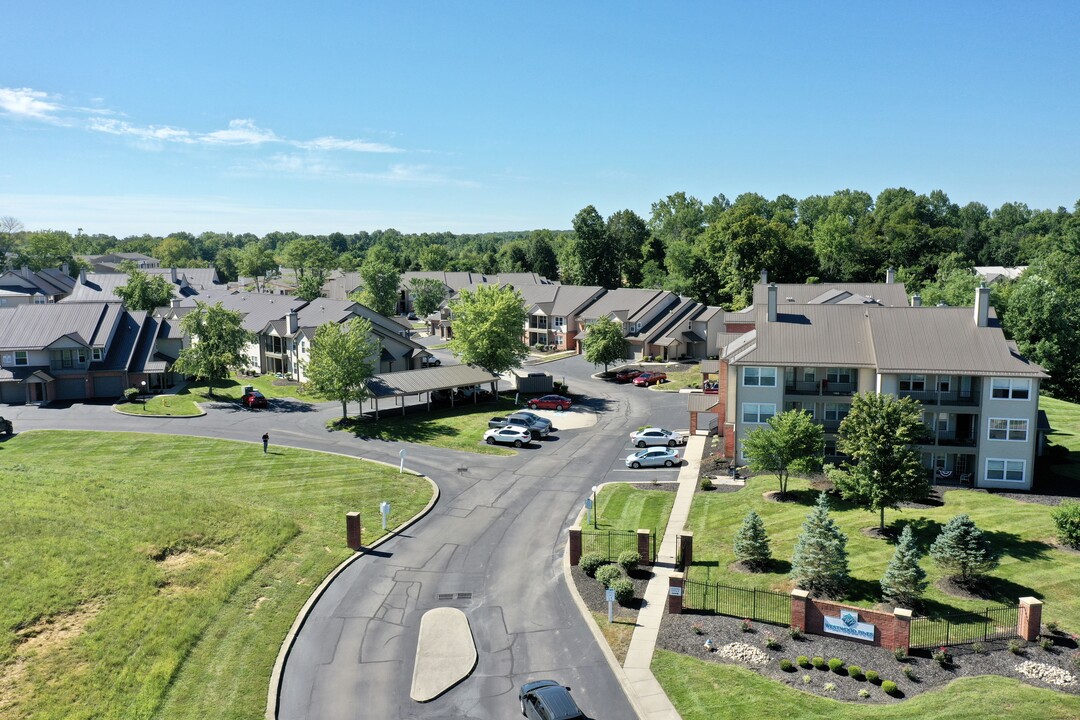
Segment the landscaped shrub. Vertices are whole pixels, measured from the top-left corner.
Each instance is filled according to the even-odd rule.
[[[780,660],[779,665],[780,669],[785,672],[790,672],[794,671],[794,667],[791,661],[785,658]]]
[[[621,553],[618,557],[617,562],[620,567],[628,574],[634,570],[642,560],[639,552],[628,550]]]
[[[883,598],[903,607],[912,607],[928,586],[925,572],[918,564],[922,554],[917,546],[910,524],[906,524],[900,536],[892,558],[880,582]]]
[[[930,547],[930,554],[941,568],[963,585],[969,585],[979,576],[995,568],[999,563],[999,552],[968,515],[962,514],[951,519],[943,528]]]
[[[1007,645],[1009,652],[1017,655],[1021,654],[1024,647],[1024,643],[1019,640],[1014,639],[1009,641]]]
[[[615,590],[616,600],[620,605],[626,605],[632,601],[634,597],[634,590],[632,581],[627,578],[620,578],[613,581],[608,588]]]
[[[942,667],[947,667],[950,663],[951,658],[950,657],[946,647],[942,646],[931,653],[932,659]]]
[[[803,636],[803,632],[799,627],[795,626],[790,626],[788,629],[788,633],[793,640],[800,640]]]
[[[859,697],[864,698],[869,698],[871,694],[867,689],[863,688],[864,689],[860,689],[858,693]]]
[[[606,587],[610,588],[613,581],[623,577],[623,571],[619,566],[609,564],[603,566],[596,570],[595,577],[598,581]]]
[[[1047,621],[1046,624],[1047,631],[1051,633],[1056,633],[1059,628],[1057,621]]]
[[[702,623],[698,622],[691,625],[691,630],[697,635],[702,635],[704,631]]]
[[[833,672],[839,674],[842,669],[844,665],[843,661],[838,658],[831,658],[828,662],[829,669]]]
[[[802,680],[804,684],[810,684],[813,678],[809,675],[802,675]]]
[[[855,679],[860,679],[862,676],[862,670],[861,666],[855,665],[849,665],[848,668],[848,675]]]
[[[130,403],[134,403],[137,399],[139,395],[139,388],[128,388],[124,390],[124,397],[126,401]]]
[[[1048,651],[1054,646],[1054,642],[1051,638],[1043,636],[1039,639],[1038,643],[1041,649]]]
[[[587,553],[582,555],[579,561],[579,565],[584,573],[590,577],[594,577],[597,570],[602,566],[607,564],[608,562],[604,556],[594,553]]]
[[[709,477],[702,477],[700,485],[701,489],[705,491],[712,490],[715,488],[715,485]]]
[[[898,689],[896,683],[892,681],[886,680],[881,683],[881,687],[883,691],[887,694],[892,695],[897,693]]]
[[[801,655],[796,658],[796,664],[802,667],[807,668],[811,666],[811,662],[808,656]]]
[[[1052,510],[1052,514],[1057,530],[1059,541],[1063,544],[1076,549],[1080,549],[1080,503],[1069,501],[1061,504]]]
[[[765,648],[775,650],[781,647],[780,643],[776,637],[770,633],[765,636],[764,642]]]
[[[824,684],[822,689],[827,692],[835,692],[837,687],[836,683],[828,682]]]
[[[819,669],[823,669],[826,667],[826,663],[823,657],[815,656],[811,661],[814,668]]]
[[[873,670],[866,670],[864,674],[867,681],[874,683],[878,683],[880,679],[879,673]]]
[[[771,556],[768,537],[762,519],[752,508],[746,515],[741,526],[734,539],[733,548],[736,558],[741,561],[748,567],[755,570],[762,570],[768,566]]]
[[[902,671],[907,679],[914,682],[916,679],[915,675],[915,671],[913,667],[909,665],[904,665]]]
[[[753,631],[752,621],[749,619],[743,619],[740,624],[740,628],[742,632],[748,633]]]
[[[971,644],[971,648],[973,652],[977,654],[981,654],[985,651],[985,647],[982,642],[976,641]]]
[[[903,662],[907,657],[907,651],[901,646],[897,646],[899,647],[894,648],[893,652],[895,659],[899,662]]]

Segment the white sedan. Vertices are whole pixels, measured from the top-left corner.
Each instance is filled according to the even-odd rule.
[[[631,443],[640,448],[644,448],[650,446],[665,446],[672,447],[686,443],[687,439],[679,433],[656,427],[647,427],[630,434]]]
[[[625,462],[626,466],[635,469],[643,467],[672,467],[676,465],[680,465],[681,461],[677,451],[671,448],[664,447],[640,450],[626,457]]]
[[[484,434],[484,439],[487,444],[510,444],[516,447],[521,447],[530,443],[532,439],[531,433],[529,429],[521,426],[509,426],[505,427],[488,429]]]

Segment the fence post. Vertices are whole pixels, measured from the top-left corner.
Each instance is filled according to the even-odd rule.
[[[669,614],[681,614],[683,607],[684,577],[684,573],[680,572],[673,572],[669,577],[668,602],[668,610]]]
[[[681,549],[680,547],[681,567],[686,568],[691,567],[693,560],[693,539],[694,535],[692,531],[684,531],[680,536]]]
[[[569,541],[570,563],[573,566],[578,565],[582,552],[582,537],[580,528],[570,528],[569,533]]]
[[[1037,640],[1041,632],[1041,616],[1043,603],[1035,597],[1024,597],[1019,599],[1018,624],[1018,633],[1023,640],[1030,641]]]
[[[903,647],[905,654],[909,653],[911,644],[910,639],[912,612],[910,609],[900,608],[898,607],[894,609],[894,616],[892,644],[888,649],[894,650],[898,647]]]
[[[359,512],[348,512],[346,515],[346,524],[347,546],[354,551],[358,551],[362,548],[361,541],[361,517]]]
[[[807,629],[806,625],[806,614],[809,591],[797,588],[791,591],[791,627],[794,627],[805,633]]]
[[[641,559],[641,565],[646,566],[651,566],[653,562],[651,551],[651,530],[647,529],[637,529],[637,551]]]

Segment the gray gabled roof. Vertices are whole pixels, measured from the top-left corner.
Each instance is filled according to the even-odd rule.
[[[22,350],[43,349],[64,337],[78,337],[79,341],[91,347],[104,348],[117,318],[122,309],[118,303],[55,303],[43,305],[26,304],[0,309],[0,350]]]
[[[273,320],[283,319],[292,309],[298,309],[306,304],[304,300],[290,296],[263,294],[265,293],[232,292],[223,287],[181,300],[176,308],[194,308],[197,302],[203,302],[212,306],[220,302],[225,309],[241,312],[243,316],[242,327],[251,332],[260,332]]]
[[[755,340],[749,348],[738,353],[736,363],[741,364],[782,366],[787,365],[804,365],[826,367],[875,367],[874,350],[866,317],[867,307],[851,305],[801,305],[781,308],[776,322],[768,322],[763,307],[758,308]]]
[[[836,303],[846,299],[850,302],[863,303],[863,298],[884,306],[906,306],[908,301],[905,286],[901,283],[842,283],[827,282],[815,284],[777,284],[778,306]],[[769,284],[756,283],[753,289],[753,305],[767,304]],[[853,301],[849,296],[859,296]]]
[[[579,315],[587,321],[592,321],[602,317],[613,316],[621,322],[635,322],[657,304],[665,300],[669,301],[677,296],[667,291],[651,289],[619,288],[608,291],[587,307]]]
[[[523,298],[526,309],[532,309],[547,316],[570,317],[578,315],[583,308],[606,292],[604,288],[597,286],[586,286],[540,284],[536,285],[524,285],[517,287]]]

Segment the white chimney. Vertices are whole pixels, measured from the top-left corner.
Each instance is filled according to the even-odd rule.
[[[889,267],[886,272],[886,283],[891,284],[895,283],[896,271],[894,267]]]
[[[292,336],[296,334],[298,330],[298,316],[296,310],[290,310],[286,318],[286,332],[288,336]]]
[[[68,275],[70,271],[69,268],[69,264],[65,261],[60,268],[63,273],[63,274]]]
[[[911,307],[922,307],[922,297],[917,293],[912,296],[911,301]]]
[[[974,318],[977,326],[984,327],[988,326],[989,312],[989,299],[990,289],[983,283],[980,287],[976,288],[976,292],[974,308]]]
[[[25,279],[30,280],[30,270],[28,265],[23,264],[21,270],[21,274]]]
[[[768,287],[768,322],[777,322],[777,288],[775,284],[770,284]]]
[[[760,280],[761,284],[768,284],[768,274],[766,269],[762,269],[760,272]]]
[[[85,268],[80,268],[79,275],[79,284],[84,285],[86,284],[86,273]]]
[[[174,308],[180,307],[181,301],[179,298],[170,298],[169,307]]]
[[[175,266],[170,269],[170,276],[172,284],[176,284],[178,280],[177,269]]]

